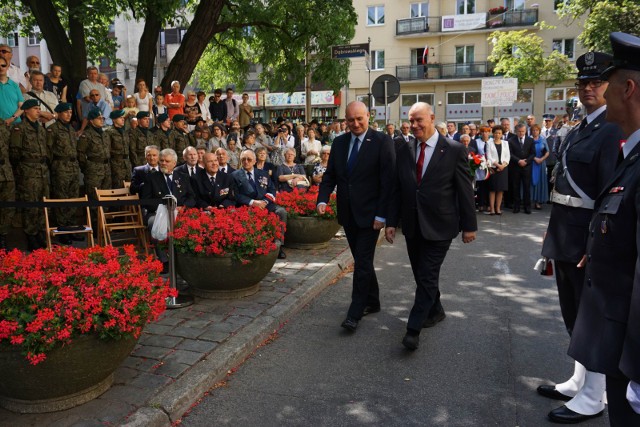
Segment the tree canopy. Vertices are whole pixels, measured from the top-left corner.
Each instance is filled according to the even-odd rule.
[[[640,2],[636,0],[572,0],[562,4],[559,9],[559,15],[568,21],[572,22],[588,13],[584,23],[584,29],[579,37],[579,41],[586,49],[607,52],[611,52],[609,33],[619,31],[640,36]]]
[[[158,35],[163,28],[179,26],[186,28],[186,32],[161,84],[167,90],[171,80],[189,81],[201,57],[206,53],[197,73],[198,81],[210,84],[232,82],[242,85],[249,67],[249,61],[263,65],[262,77],[267,84],[278,82],[288,89],[300,84],[309,70],[313,70],[316,80],[323,80],[330,88],[337,89],[347,81],[348,65],[343,62],[330,60],[330,45],[348,43],[353,36],[357,16],[350,0],[321,1],[271,0],[252,1],[246,0],[109,0],[14,0],[0,7],[0,35],[8,34],[18,28],[23,35],[28,35],[37,26],[47,43],[53,61],[63,66],[66,76],[76,84],[84,78],[87,62],[97,63],[101,58],[108,58],[115,64],[117,41],[109,36],[109,28],[119,14],[146,24],[140,40],[136,78],[143,78],[148,82],[152,81]],[[307,66],[304,60],[306,51],[313,53]]]
[[[527,83],[534,84],[544,80],[551,85],[558,84],[574,75],[576,70],[572,62],[563,54],[557,51],[553,51],[549,54],[545,54],[544,41],[540,36],[528,30],[520,30],[516,31],[493,31],[487,39],[494,45],[488,60],[495,63],[494,73],[496,74],[518,79],[518,84]],[[543,23],[537,24],[541,30],[552,28]]]

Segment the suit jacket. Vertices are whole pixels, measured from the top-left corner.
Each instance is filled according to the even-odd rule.
[[[151,170],[151,168],[147,163],[145,165],[134,167],[132,175],[131,182],[130,190],[131,194],[136,194],[140,193],[141,189],[144,184],[145,179]],[[159,170],[159,166],[155,166]]]
[[[226,173],[229,175],[231,175],[236,169],[231,166],[228,164],[226,165],[227,169]],[[222,171],[222,166],[220,167],[221,169]]]
[[[397,136],[393,138],[394,143],[396,147],[396,152],[399,147],[406,143],[413,145],[415,142],[415,138],[412,134],[408,136],[409,140],[407,142],[405,139],[404,135],[401,134],[400,136]]]
[[[268,202],[267,209],[273,211],[276,206],[274,202],[276,191],[273,182],[267,173],[254,167],[253,171],[256,190],[254,190],[247,176],[247,172],[243,169],[238,169],[231,174],[231,190],[236,201],[237,206],[249,206],[252,200],[263,200]]]
[[[191,185],[189,176],[174,169],[173,176],[171,193],[176,197],[178,206],[195,207],[196,203],[195,196]],[[169,194],[169,189],[167,185],[166,178],[162,172],[147,174],[145,181],[140,193],[140,199],[160,199]],[[155,206],[147,206],[148,214],[155,213],[157,207]]]
[[[394,190],[388,222],[389,226],[395,227],[401,217],[403,234],[411,238],[421,237],[427,240],[451,240],[461,231],[477,231],[477,226],[472,178],[469,172],[467,148],[458,142],[453,142],[439,135],[433,154],[419,185],[416,176],[416,158],[417,140],[413,146],[405,145],[398,151],[397,155]]]
[[[566,167],[575,183],[590,197],[594,200],[612,176],[615,169],[619,148],[615,141],[622,139],[622,130],[616,125],[605,121],[606,112],[603,112],[580,132],[576,126],[565,138],[561,151],[566,153]],[[567,206],[554,203],[552,207],[547,232],[542,249],[542,255],[555,260],[577,263],[585,253],[589,229],[589,222],[593,214],[592,210]],[[579,197],[569,183],[564,173],[557,173],[554,185],[554,190],[561,194]],[[557,160],[561,161],[562,155]]]
[[[501,143],[502,151],[499,159],[496,146],[493,140],[491,139],[487,142],[487,146],[486,154],[487,162],[490,167],[494,167],[496,163],[510,162],[510,157],[509,144],[503,140]]]
[[[177,166],[176,166],[174,170],[178,171],[187,175],[188,176],[192,177],[191,176],[189,173],[188,167],[186,163],[184,163]],[[196,170],[196,175],[198,171],[199,170],[204,170],[199,166],[197,165],[195,166]]]
[[[585,274],[585,282],[582,292],[578,314],[569,349],[569,355],[584,365],[589,370],[616,377],[624,377],[619,368],[629,318],[636,263],[638,253],[636,243],[638,208],[637,200],[640,185],[640,145],[637,145],[616,169],[611,179],[604,187],[597,199],[592,219],[589,225],[589,234],[586,253],[587,259]],[[631,328],[637,331],[637,324],[632,324]],[[633,363],[639,363],[636,358]]]
[[[231,179],[230,175],[220,171],[216,174],[215,185],[211,183],[209,177],[204,169],[199,169],[196,174],[195,178],[192,177],[191,182],[196,195],[196,207],[205,208],[210,206],[217,207],[221,206],[226,207],[235,206],[235,201],[231,196]]]
[[[339,136],[334,139],[327,167],[319,187],[318,203],[327,203],[331,194],[337,185],[337,198],[338,222],[342,225],[346,225],[351,214],[359,228],[368,228],[372,227],[375,217],[387,218],[393,184],[395,163],[395,155],[394,144],[389,136],[369,128],[364,136],[364,140],[361,144],[356,162],[350,175],[347,169],[347,162],[352,135],[350,132]]]
[[[531,137],[527,136],[524,137],[524,144],[521,144],[518,137],[514,134],[508,140],[510,155],[510,167],[516,167],[520,168],[521,167],[517,164],[519,160],[523,159],[527,161],[527,165],[523,168],[531,168],[531,165],[535,156],[535,142]]]

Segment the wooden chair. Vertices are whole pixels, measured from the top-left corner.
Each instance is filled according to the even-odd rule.
[[[94,245],[93,230],[91,222],[91,218],[89,208],[87,205],[84,209],[85,215],[85,220],[86,224],[80,225],[83,229],[68,231],[59,230],[58,227],[52,226],[49,219],[49,207],[44,208],[45,221],[46,231],[47,247],[50,252],[52,249],[52,237],[63,235],[78,234],[87,234],[87,247],[93,247]],[[88,197],[85,195],[84,197],[63,199],[54,199],[43,197],[44,202],[58,203],[62,205],[69,202],[88,202]]]
[[[132,181],[125,181],[127,180],[123,181],[124,187],[125,188],[130,192],[131,182]]]
[[[98,219],[99,223],[98,234],[98,240],[105,245],[112,245],[117,242],[129,241],[135,240],[143,246],[146,254],[149,253],[146,231],[146,227],[143,222],[141,207],[138,205],[129,205],[107,211],[103,206],[98,206]],[[96,188],[96,193],[98,201],[135,201],[139,200],[139,196],[129,194],[127,188],[101,190]]]

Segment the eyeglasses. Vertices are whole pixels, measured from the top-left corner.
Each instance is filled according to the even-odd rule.
[[[93,97],[101,96],[98,94],[91,94],[88,96]]]
[[[580,81],[575,83],[575,87],[580,90],[584,89],[588,86],[592,88],[597,88],[601,86],[601,85],[605,83],[605,81],[601,80],[588,80],[584,81]]]
[[[244,162],[245,161],[250,161],[254,159],[251,158],[241,158],[240,160]]]

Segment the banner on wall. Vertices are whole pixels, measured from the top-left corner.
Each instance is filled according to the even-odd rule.
[[[489,78],[485,79],[482,79],[481,96],[481,107],[497,107],[510,106],[517,100],[518,82],[517,78]]]
[[[306,102],[305,92],[295,92],[290,95],[287,93],[271,93],[265,94],[265,107],[280,107],[282,108],[298,106],[305,106]],[[313,91],[311,94],[311,105],[334,105],[335,99],[333,91]]]

